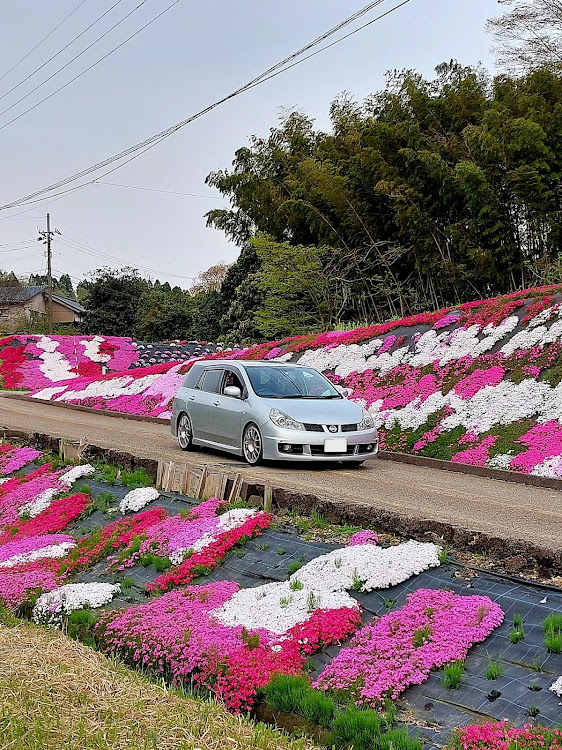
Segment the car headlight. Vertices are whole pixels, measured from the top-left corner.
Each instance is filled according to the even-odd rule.
[[[299,430],[303,431],[305,428],[303,424],[280,410],[276,409],[272,409],[269,415],[269,419],[277,426],[284,429]]]
[[[374,428],[374,420],[371,414],[365,409],[363,409],[362,417],[361,421],[358,426],[358,430],[366,430]]]

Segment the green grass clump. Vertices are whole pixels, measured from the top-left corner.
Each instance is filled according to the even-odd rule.
[[[501,659],[495,659],[489,658],[486,673],[486,680],[495,680],[499,677],[503,675],[504,671],[504,667]]]
[[[523,619],[520,614],[514,614],[513,619],[513,625],[509,633],[509,638],[512,644],[515,644],[524,639],[524,632]]]
[[[272,709],[301,716],[310,722],[326,728],[329,727],[336,711],[336,706],[333,700],[322,691],[312,689],[308,681],[301,677],[280,674],[273,677],[265,689],[265,697],[268,704]]]
[[[544,642],[546,647],[549,652],[558,654],[562,653],[562,613],[552,613],[546,617],[543,623]]]
[[[71,612],[66,621],[65,628],[68,636],[74,640],[78,640],[86,645],[95,646],[95,641],[93,635],[93,629],[99,620],[99,616],[95,614],[90,610],[86,608]]]
[[[337,748],[353,748],[357,750],[422,750],[422,743],[418,740],[409,736],[407,729],[400,729],[390,728],[382,716],[378,712],[371,710],[361,710],[350,704],[344,712],[337,715],[332,724],[331,731],[331,743]]]
[[[122,484],[123,485],[133,489],[150,486],[153,484],[153,480],[142,467],[141,467],[132,471],[121,471],[120,479]]]
[[[143,567],[147,567],[151,564],[157,572],[163,572],[169,569],[171,565],[169,558],[165,557],[161,557],[149,552],[141,556],[139,562]]]
[[[289,576],[293,575],[295,573],[302,567],[303,563],[299,561],[294,561],[289,564],[288,569],[287,571]]]
[[[460,685],[464,671],[464,661],[458,660],[445,665],[443,676],[443,684],[446,689],[457,689]]]

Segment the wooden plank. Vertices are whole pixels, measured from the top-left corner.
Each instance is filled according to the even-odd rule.
[[[157,474],[156,483],[156,488],[158,489],[162,489],[162,480],[164,468],[164,465],[162,460],[158,460]]]
[[[201,474],[199,483],[196,495],[196,499],[202,499],[203,494],[207,478],[208,471],[206,466],[204,467]]]
[[[225,495],[228,478],[228,475],[225,473],[220,473],[219,475],[220,479],[218,491],[217,498],[222,500],[225,499]]]
[[[272,508],[273,493],[272,489],[272,485],[269,483],[265,483],[264,490],[264,511],[271,512]]]
[[[242,476],[239,472],[235,476],[231,490],[228,498],[228,502],[234,502],[238,498],[240,490],[242,483]]]
[[[219,473],[213,473],[208,475],[205,485],[204,492],[204,498],[209,498],[217,496],[219,481]]]

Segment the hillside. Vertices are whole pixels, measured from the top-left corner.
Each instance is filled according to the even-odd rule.
[[[6,389],[36,390],[60,381],[82,377],[98,377],[107,372],[121,372],[131,368],[144,367],[163,362],[184,362],[194,357],[204,356],[219,350],[220,346],[212,343],[192,341],[176,341],[161,343],[151,343],[139,342],[127,337],[99,336],[72,336],[17,334],[0,339],[0,376]]]
[[[353,390],[351,398],[365,405],[373,414],[380,429],[381,446],[388,450],[410,452],[454,461],[552,477],[562,477],[562,286],[534,289],[489,300],[466,303],[456,307],[350,331],[295,337],[229,353],[230,358],[279,360],[310,365],[326,373],[335,382]],[[171,402],[190,363],[163,364],[95,378],[81,377],[36,391],[32,397],[113,410],[169,418]]]

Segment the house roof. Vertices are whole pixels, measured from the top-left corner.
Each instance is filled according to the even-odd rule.
[[[53,301],[59,304],[68,308],[76,313],[85,313],[85,308],[80,304],[76,301],[62,296],[55,293],[53,293],[52,296]],[[44,293],[46,294],[46,288]]]
[[[22,304],[42,293],[46,290],[46,286],[9,287],[11,286],[0,286],[0,304],[10,305],[11,304]]]

